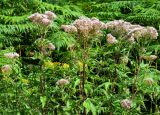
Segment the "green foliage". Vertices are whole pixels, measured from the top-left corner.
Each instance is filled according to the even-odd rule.
[[[134,44],[130,44],[127,40],[117,37],[118,43],[114,44],[109,44],[106,40],[106,35],[110,32],[104,29],[101,37],[92,36],[91,40],[87,42],[88,46],[85,53],[84,52],[83,44],[79,42],[80,38],[76,35],[66,33],[59,27],[63,24],[69,24],[81,16],[96,17],[105,22],[112,20],[122,19],[145,26],[155,26],[158,30],[160,22],[159,20],[160,8],[160,4],[159,0],[131,0],[127,1],[107,0],[94,0],[94,2],[90,0],[6,0],[1,0],[0,3],[0,114],[25,114],[44,114],[48,115],[52,114],[59,115],[78,115],[83,114],[90,115],[116,114],[114,115],[156,114],[160,113],[159,103],[160,99],[160,57],[159,59],[160,51],[159,39],[155,40],[141,38]],[[57,19],[50,26],[46,28],[31,22],[28,18],[30,15],[37,12],[43,13],[46,11],[52,11],[57,15]],[[16,52],[21,56],[13,59],[5,57],[5,53]],[[132,102],[129,109],[123,107],[121,103],[123,99],[128,99]],[[142,56],[149,56],[154,55],[159,56],[154,60],[141,59]],[[85,72],[86,75],[84,81],[84,95],[82,95],[82,76]],[[49,50],[47,45],[50,43],[54,44],[56,48],[55,50]],[[4,69],[4,65],[9,65],[10,68],[7,73]],[[87,53],[87,59],[85,60],[84,54]],[[141,51],[143,47],[146,51]]]

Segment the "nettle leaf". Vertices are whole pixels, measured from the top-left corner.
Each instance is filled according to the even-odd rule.
[[[41,95],[40,100],[42,104],[42,107],[43,109],[46,104],[47,99],[46,96],[42,96]]]

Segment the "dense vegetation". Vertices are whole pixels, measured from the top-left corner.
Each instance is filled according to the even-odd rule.
[[[59,115],[113,115],[160,115],[160,40],[158,35],[160,23],[160,0],[130,0],[126,1],[122,0],[99,0],[90,1],[92,0],[1,0],[0,3],[0,114],[8,115],[21,114],[37,114],[48,115],[52,114]]]

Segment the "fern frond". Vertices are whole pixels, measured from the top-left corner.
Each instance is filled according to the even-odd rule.
[[[37,29],[39,28],[31,23],[26,23],[28,24],[23,24],[9,25],[4,25],[0,24],[0,33],[7,34],[13,34],[22,33],[26,33],[32,31],[33,32]]]
[[[10,16],[0,15],[0,21],[4,22],[4,24],[18,24],[26,22],[28,20],[28,16],[30,15],[16,16]]]
[[[64,32],[59,31],[55,33],[49,37],[49,40],[53,42],[57,48],[58,50],[62,47],[66,47],[70,45],[75,43],[76,42],[74,38],[73,37],[68,35],[68,34]]]

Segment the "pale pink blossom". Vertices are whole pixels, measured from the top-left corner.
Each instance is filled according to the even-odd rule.
[[[56,18],[56,16],[53,12],[49,11],[46,11],[45,14],[35,13],[28,17],[31,21],[40,25],[45,26],[49,26],[52,22],[52,20]]]
[[[48,19],[52,20],[56,18],[58,16],[54,15],[56,14],[50,11],[46,11],[45,14],[46,15],[48,16]]]
[[[118,42],[115,37],[110,34],[109,35],[108,33],[106,38],[108,43],[111,44],[116,44]]]
[[[43,18],[41,22],[41,24],[45,26],[49,26],[52,22],[52,21],[46,18]]]
[[[120,102],[121,106],[122,107],[126,109],[130,109],[131,107],[132,101],[128,99],[125,99]]]
[[[14,58],[18,58],[19,56],[19,54],[15,52],[11,52],[9,53],[5,53],[4,56],[8,58],[12,58],[10,59]]]
[[[71,25],[61,25],[61,30],[62,28],[65,32],[70,33],[77,33],[77,28],[75,26]]]
[[[152,27],[144,27],[139,25],[128,23],[130,22],[126,22],[123,20],[113,20],[115,21],[111,21],[105,24],[106,28],[107,29],[111,31],[112,35],[117,36],[117,35],[120,36],[124,37],[128,39],[130,39],[131,35],[134,39],[144,38],[157,39],[158,35],[158,33],[156,29]]]

